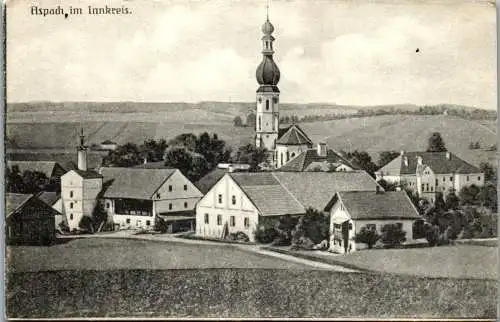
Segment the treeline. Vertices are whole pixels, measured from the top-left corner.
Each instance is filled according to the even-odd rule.
[[[299,117],[295,115],[286,115],[281,117],[279,121],[283,124],[298,123],[305,123],[319,121],[325,121],[373,116],[392,115],[447,115],[476,120],[497,120],[497,115],[496,111],[478,109],[474,109],[462,107],[450,107],[445,105],[431,106],[426,105],[416,109],[407,109],[394,107],[380,108],[373,108],[359,109],[354,113],[337,113],[310,115]]]

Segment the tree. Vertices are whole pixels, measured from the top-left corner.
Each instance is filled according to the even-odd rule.
[[[385,190],[383,191],[396,191],[396,184],[388,182],[384,179],[380,179],[377,183]]]
[[[292,241],[292,237],[298,222],[298,218],[291,216],[282,216],[276,223],[274,227],[277,236],[273,242],[273,245],[280,245],[278,246],[286,245],[290,245]]]
[[[308,208],[305,215],[301,216],[298,221],[295,230],[292,240],[292,243],[295,245],[299,244],[302,239],[306,239],[310,240],[313,244],[317,244],[328,238],[329,228],[329,216],[325,215],[321,212],[312,208]]]
[[[197,136],[191,133],[184,133],[179,135],[178,135],[173,139],[168,142],[169,147],[170,146],[182,146],[191,151],[195,151],[197,146],[197,140],[198,140]]]
[[[378,162],[377,160],[377,164],[379,168],[384,166],[401,154],[396,151],[382,151],[384,152],[380,152]]]
[[[432,246],[430,247],[437,245],[439,237],[439,228],[436,226],[429,223],[426,223],[424,226],[424,231],[425,237],[428,242],[429,246]]]
[[[23,193],[37,193],[43,190],[45,186],[49,183],[49,180],[44,173],[36,171],[31,171],[27,170],[22,173],[23,189]]]
[[[146,158],[148,162],[157,162],[162,161],[165,151],[168,146],[165,139],[161,139],[157,141],[153,139],[148,139],[138,148],[139,152],[143,159]]]
[[[233,123],[235,127],[242,127],[243,125],[243,121],[241,117],[239,116],[237,116],[233,119]]]
[[[439,132],[434,132],[429,138],[428,143],[428,147],[427,152],[446,152],[447,150],[445,146],[445,144]]]
[[[165,151],[164,161],[166,166],[179,169],[186,177],[192,181],[196,181],[208,172],[208,164],[204,157],[201,155],[188,150],[184,147],[177,146],[175,147],[170,147]]]
[[[381,229],[381,240],[383,244],[389,247],[393,247],[398,246],[403,242],[406,241],[406,232],[402,230],[400,226],[396,224],[385,224]]]
[[[486,162],[481,162],[479,166],[480,171],[483,173],[484,173],[485,179],[485,181],[495,181],[497,180],[497,176],[496,171],[492,165],[490,163]]]
[[[249,127],[255,128],[256,126],[256,115],[252,112],[248,114],[246,120],[246,126]]]
[[[24,193],[25,191],[25,187],[22,175],[20,173],[19,169],[17,165],[16,165],[11,168],[6,167],[6,175],[5,173],[6,181],[6,191],[12,193]]]
[[[264,244],[268,244],[274,241],[278,235],[274,227],[263,224],[258,224],[257,228],[254,234],[255,234],[255,238],[257,242]]]
[[[454,191],[450,191],[446,196],[445,207],[446,210],[455,210],[459,209],[459,205],[460,201],[458,197],[455,193]]]
[[[375,229],[369,229],[368,230],[366,226],[363,226],[355,237],[355,241],[359,243],[363,243],[367,244],[367,245],[370,250],[381,237],[377,232]]]
[[[347,153],[344,152],[345,157],[353,164],[369,173],[372,177],[374,177],[374,173],[377,168],[377,164],[373,163],[371,157],[367,152],[355,150],[355,151]]]
[[[444,211],[446,207],[446,205],[443,197],[443,193],[442,192],[438,192],[437,191],[436,196],[434,203],[434,209],[438,211]]]
[[[107,221],[107,213],[104,208],[101,202],[97,202],[92,214],[92,219],[94,231],[98,231],[100,226],[103,222],[106,223]]]
[[[480,188],[473,184],[474,185],[463,187],[459,193],[459,197],[461,201],[461,204],[466,205],[479,205],[480,203],[479,196]]]
[[[238,151],[236,153],[232,158],[233,162],[245,163],[250,165],[250,171],[257,171],[259,168],[259,164],[265,161],[267,156],[264,148],[257,147],[251,144],[239,147]]]
[[[480,204],[488,208],[492,211],[496,213],[498,209],[497,205],[498,201],[497,196],[497,189],[496,185],[492,184],[488,184],[480,188],[480,191],[478,197]]]
[[[139,148],[136,144],[130,142],[123,145],[118,146],[116,150],[110,151],[107,156],[104,157],[103,162],[103,166],[126,167],[132,167],[143,163],[143,157]]]

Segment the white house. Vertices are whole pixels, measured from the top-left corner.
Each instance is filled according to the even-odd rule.
[[[226,233],[244,232],[252,242],[255,238],[254,234],[260,221],[267,220],[277,220],[280,216],[291,215],[301,215],[305,213],[307,208],[311,207],[323,211],[337,191],[376,191],[378,185],[365,171],[354,171],[352,172],[285,172],[227,173],[217,181],[200,201],[196,208],[196,235],[204,237],[223,238]]]
[[[159,218],[169,225],[172,232],[181,226],[188,228],[194,228],[194,211],[196,204],[203,195],[178,169],[151,169],[133,168],[103,167],[100,171],[104,178],[105,183],[103,192],[100,198],[108,215],[108,220],[114,223],[116,229],[140,229],[153,230]]]
[[[105,150],[111,150],[109,151],[116,150],[118,146],[118,144],[117,143],[109,140],[107,140],[100,143],[100,149]]]
[[[443,193],[444,198],[449,191],[459,192],[463,187],[473,185],[480,186],[484,186],[484,173],[479,169],[450,152],[409,152],[401,151],[401,154],[390,162],[375,172],[377,181],[383,179],[388,182],[407,187],[411,190],[416,192],[420,196],[434,203],[437,192]]]
[[[362,227],[375,230],[380,233],[382,227],[387,224],[398,224],[406,234],[407,241],[411,241],[414,237],[413,232],[413,225],[418,220],[423,220],[407,195],[405,191],[385,192],[380,191],[376,192],[359,191],[355,192],[338,192],[328,205],[326,209],[330,214],[330,232],[329,251],[337,253],[342,253],[353,252],[365,245],[355,243],[355,235],[360,232]]]

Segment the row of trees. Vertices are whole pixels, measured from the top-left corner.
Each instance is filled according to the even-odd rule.
[[[6,176],[5,174],[6,183],[5,181],[6,192],[13,193],[17,193],[32,194],[37,193],[41,191],[58,191],[60,188],[57,183],[52,181],[42,172],[26,170],[21,173],[18,167],[14,165],[12,168],[6,167]]]

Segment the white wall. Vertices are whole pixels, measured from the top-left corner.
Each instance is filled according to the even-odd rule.
[[[195,185],[188,180],[178,169],[164,183],[153,196],[155,213],[158,214],[163,213],[183,211],[194,211],[197,202],[202,198],[203,194],[197,189]],[[184,190],[184,185],[187,185],[187,190]],[[169,186],[172,186],[172,191],[169,191]],[[183,203],[188,203],[186,208]],[[172,209],[168,206],[172,203]]]
[[[156,217],[154,213],[150,216],[137,215],[119,214],[115,213],[115,199],[102,199],[103,207],[108,215],[108,221],[119,225],[120,229],[139,229],[154,230],[155,222]]]
[[[228,222],[229,233],[234,233],[240,231],[248,235],[251,241],[254,241],[254,232],[257,228],[259,217],[258,211],[248,198],[227,173],[219,182],[215,184],[209,192],[201,199],[196,208],[196,235],[204,237],[220,238],[223,231],[224,224]],[[230,217],[235,216],[235,226],[230,226]],[[249,222],[248,228],[244,226],[244,218],[248,218]],[[218,224],[217,219],[217,215],[221,215],[222,221]],[[208,214],[209,222],[205,224],[205,214]],[[234,195],[236,204],[231,203]],[[219,203],[219,194],[221,197],[221,203]]]
[[[276,149],[277,157],[278,157],[276,161],[277,167],[280,167],[290,161],[296,157],[301,153],[309,149],[310,148],[306,145],[283,145],[277,144]],[[289,158],[287,161],[287,150],[289,153]]]

